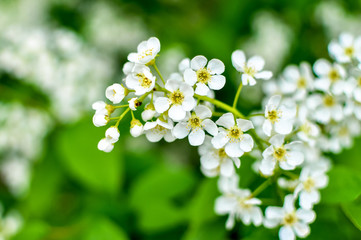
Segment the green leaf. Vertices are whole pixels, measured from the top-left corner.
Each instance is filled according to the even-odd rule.
[[[347,168],[339,166],[335,166],[329,173],[329,185],[325,189],[321,191],[322,201],[326,203],[343,203],[350,202],[356,199],[361,193],[361,175],[357,172],[352,169]]]
[[[155,232],[176,226],[187,221],[187,212],[185,206],[187,204],[188,194],[194,185],[195,181],[194,177],[186,170],[179,167],[169,166],[164,166],[159,164],[140,177],[133,185],[131,190],[130,203],[137,213],[139,217],[139,225],[144,231]]]
[[[28,221],[25,226],[23,226],[18,234],[13,238],[11,239],[16,240],[25,240],[23,239],[30,240],[37,240],[46,239],[45,237],[49,232],[50,228],[49,227],[46,223],[40,221],[34,220],[30,221]]]
[[[101,218],[94,221],[86,230],[86,232],[83,238],[83,240],[100,240],[98,239],[105,240],[127,240],[129,239],[123,229],[120,228],[115,224],[111,221],[105,218]]]
[[[361,231],[361,205],[354,202],[350,203],[344,204],[343,203],[342,208],[345,214],[356,227]]]
[[[86,187],[92,190],[111,193],[116,193],[119,189],[122,178],[122,160],[120,152],[121,146],[119,142],[111,153],[105,153],[97,149],[97,144],[100,139],[105,137],[104,136],[106,128],[97,128],[92,125],[90,117],[84,121],[80,122],[76,125],[63,130],[59,133],[57,144],[59,153],[66,168],[72,177],[73,177]]]

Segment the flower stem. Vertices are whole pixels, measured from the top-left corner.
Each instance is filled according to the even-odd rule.
[[[156,65],[156,63],[154,63],[153,66],[155,70],[161,79],[164,85],[165,85],[165,81],[162,75]]]
[[[116,122],[115,127],[118,127],[120,122],[124,117],[130,110],[129,106],[119,117],[118,121]]]
[[[239,85],[237,92],[234,99],[232,107],[235,108],[236,108],[240,94],[243,86],[242,81]]]
[[[201,96],[197,94],[194,94],[195,97],[201,100],[210,102],[211,103],[219,108],[223,109],[234,114],[236,116],[240,118],[245,118],[243,114],[236,109],[218,100],[210,98],[210,97],[205,96]]]
[[[130,105],[128,104],[124,105],[116,106],[113,106],[115,109],[118,108],[128,107]]]
[[[259,186],[255,189],[251,195],[253,197],[257,196],[260,193],[268,187],[272,182],[272,178],[269,178],[265,181]]]

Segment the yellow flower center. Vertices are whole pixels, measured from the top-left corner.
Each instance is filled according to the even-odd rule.
[[[244,69],[244,73],[250,76],[254,76],[254,75],[256,72],[256,70],[252,67],[245,66]]]
[[[314,188],[315,184],[314,180],[311,178],[306,178],[308,179],[304,181],[303,184],[305,190],[309,192]]]
[[[282,146],[283,147],[275,148],[274,150],[273,157],[279,161],[284,161],[287,154],[287,153],[286,149]]]
[[[139,55],[138,59],[140,60],[146,57],[147,56],[151,56],[153,53],[153,48],[149,49],[148,49],[142,52],[143,53]]]
[[[202,121],[198,116],[194,115],[188,120],[188,127],[189,125],[192,129],[196,129],[201,128],[201,125]]]
[[[281,117],[282,113],[281,111],[273,110],[269,111],[268,112],[267,120],[268,118],[271,122],[271,123],[275,124],[273,123],[278,122],[280,117]]]
[[[340,79],[340,75],[338,71],[337,70],[333,68],[334,69],[331,69],[328,75],[329,79],[332,81],[330,82],[335,82],[339,80]]]
[[[211,74],[210,73],[206,68],[201,68],[203,69],[199,69],[196,73],[198,82],[204,83],[204,84],[208,83],[211,78]]]
[[[323,102],[326,107],[331,107],[335,105],[336,103],[335,99],[331,95],[327,95],[323,98]]]
[[[179,90],[177,90],[173,92],[169,95],[171,96],[169,97],[173,105],[174,104],[178,105],[182,104],[183,100],[184,100],[184,96],[182,92]]]
[[[168,130],[164,127],[160,125],[156,125],[155,129],[154,127],[153,130],[154,131],[155,131],[159,133],[165,134],[167,131]]]
[[[354,52],[354,48],[352,47],[346,47],[344,50],[345,55],[350,57],[353,56]]]
[[[217,154],[221,160],[222,159],[229,157],[228,156],[226,153],[224,148],[221,148],[220,150],[219,148]]]
[[[349,129],[348,128],[344,126],[345,127],[341,127],[339,131],[339,135],[341,136],[345,136],[344,137],[349,135]]]
[[[143,73],[139,73],[138,75],[137,73],[137,76],[141,86],[145,88],[149,88],[151,86],[152,82],[149,78],[146,77]]]
[[[290,226],[294,225],[297,221],[298,220],[295,212],[291,212],[293,213],[288,213],[284,216],[283,223],[285,225],[290,225]]]
[[[305,78],[304,77],[300,77],[297,82],[297,87],[300,88],[305,88],[307,86],[307,82]]]
[[[247,198],[238,198],[238,202],[241,208],[246,209],[248,209],[252,207],[253,206],[252,204],[248,204],[244,202],[249,199]]]
[[[234,126],[229,129],[228,130],[228,137],[229,137],[231,142],[240,140],[243,136],[243,133],[241,129],[237,126]]]

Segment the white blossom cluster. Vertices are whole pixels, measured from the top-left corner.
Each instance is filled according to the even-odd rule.
[[[114,122],[106,131],[105,136],[97,145],[100,150],[110,152],[119,138],[118,126],[127,113],[131,112],[130,132],[133,137],[144,135],[151,142],[157,142],[163,139],[168,142],[187,137],[190,145],[199,147],[201,171],[208,177],[219,177],[218,187],[222,195],[216,199],[215,212],[221,215],[228,215],[225,228],[232,229],[238,219],[246,225],[252,224],[269,228],[279,227],[279,238],[284,240],[307,237],[310,233],[309,225],[317,218],[312,206],[320,202],[320,190],[328,185],[327,172],[330,168],[330,162],[323,154],[327,152],[339,153],[343,148],[351,146],[353,137],[360,134],[361,78],[361,55],[360,40],[348,34],[342,34],[339,39],[331,42],[329,46],[330,55],[337,61],[332,63],[324,59],[317,60],[313,67],[314,75],[309,64],[303,63],[299,66],[288,66],[278,79],[272,79],[272,72],[264,70],[265,61],[259,55],[247,58],[242,50],[235,50],[231,57],[232,63],[239,76],[240,84],[232,107],[214,98],[215,91],[223,88],[226,82],[224,75],[225,67],[221,60],[197,56],[191,59],[184,59],[179,65],[179,71],[164,79],[157,67],[156,62],[160,49],[160,41],[154,37],[140,43],[136,52],[129,54],[123,69],[125,76],[122,82],[113,84],[106,89],[105,94],[111,104],[100,101],[93,103],[94,114],[93,123],[98,127]],[[245,117],[237,108],[238,98],[243,85],[256,85],[259,79],[270,80],[264,83],[266,96],[263,110]],[[266,180],[254,190],[240,188],[238,172],[242,155],[250,155],[257,159],[253,165],[254,171]],[[271,185],[280,189],[283,207],[266,204],[256,196]],[[134,114],[140,111],[141,119],[137,119]]]

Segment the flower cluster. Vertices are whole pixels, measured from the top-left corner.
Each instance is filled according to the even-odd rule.
[[[128,61],[123,68],[125,76],[122,83],[115,83],[107,88],[105,94],[111,104],[100,101],[93,104],[94,114],[93,120],[95,127],[104,126],[114,121],[98,144],[99,149],[106,152],[111,151],[119,137],[118,125],[127,113],[131,112],[130,132],[133,137],[144,135],[150,142],[159,142],[163,137],[166,142],[187,138],[191,146],[199,146],[200,168],[206,177],[219,177],[218,187],[222,195],[216,199],[215,210],[217,214],[229,216],[226,225],[227,230],[233,228],[238,219],[246,225],[264,226],[268,228],[280,227],[279,234],[280,240],[293,239],[297,236],[303,238],[310,234],[309,224],[317,218],[312,206],[320,202],[319,190],[326,187],[328,183],[327,172],[330,168],[330,162],[323,154],[328,152],[337,153],[352,144],[353,137],[360,134],[361,108],[361,57],[360,40],[348,34],[341,34],[339,41],[333,41],[329,47],[330,54],[337,61],[332,63],[324,59],[317,60],[313,67],[306,63],[288,66],[278,78],[273,78],[272,72],[263,70],[265,62],[261,56],[254,56],[247,59],[243,51],[239,50],[234,51],[231,58],[235,70],[239,72],[239,86],[232,106],[215,99],[215,91],[223,88],[226,82],[224,64],[218,59],[207,60],[205,56],[196,56],[192,59],[184,59],[179,65],[179,70],[165,79],[157,68],[156,62],[160,49],[160,41],[154,37],[140,43],[136,52],[129,54]],[[244,85],[254,86],[260,79],[264,80],[265,98],[263,110],[246,116],[237,109],[239,96]],[[253,170],[261,177],[267,179],[254,190],[240,188],[238,172],[243,154],[257,159],[253,165]],[[284,202],[275,202],[275,206],[270,206],[257,197],[269,186],[277,187]],[[134,112],[140,112],[141,119],[137,119]]]

